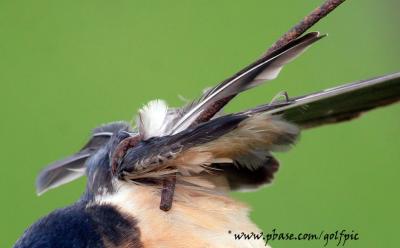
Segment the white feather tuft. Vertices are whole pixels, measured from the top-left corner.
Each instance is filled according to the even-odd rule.
[[[137,121],[137,125],[140,133],[143,139],[148,139],[152,137],[162,136],[166,134],[167,130],[168,118],[168,106],[165,101],[157,99],[149,102],[149,103],[139,110],[139,116]]]

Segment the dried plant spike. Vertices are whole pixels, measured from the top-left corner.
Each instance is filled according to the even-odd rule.
[[[161,194],[160,209],[164,211],[168,211],[171,209],[172,205],[173,197],[175,189],[176,180],[176,176],[171,176],[173,177],[169,177],[163,180],[163,186]]]
[[[320,6],[313,11],[308,15],[302,19],[299,23],[294,26],[287,32],[277,41],[272,45],[264,55],[267,56],[281,48],[286,45],[290,42],[299,37],[306,31],[336,8],[346,0],[327,0]]]

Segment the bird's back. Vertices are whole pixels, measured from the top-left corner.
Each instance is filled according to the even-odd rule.
[[[86,205],[83,201],[73,205],[53,212],[38,221],[24,232],[23,236],[17,241],[14,248],[45,248],[50,247],[67,248],[95,247],[93,248],[110,247],[122,247],[133,248],[142,247],[140,240],[140,233],[136,225],[136,220],[131,217],[124,216],[113,207],[109,205]]]

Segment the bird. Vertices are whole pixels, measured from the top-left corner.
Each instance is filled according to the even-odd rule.
[[[351,83],[293,98],[284,91],[268,103],[235,113],[225,113],[222,108],[235,96],[276,78],[283,67],[325,37],[318,32],[310,32],[294,40],[272,53],[263,56],[211,89],[205,90],[199,98],[179,108],[169,107],[165,101],[159,99],[151,101],[137,112],[136,127],[125,121],[120,121],[104,124],[94,129],[88,142],[76,153],[64,159],[55,162],[43,169],[37,177],[36,188],[39,195],[83,176],[87,177],[86,190],[74,204],[50,213],[29,227],[15,243],[15,248],[58,247],[125,247],[129,248],[180,247],[267,247],[262,239],[236,240],[231,233],[237,232],[256,233],[262,232],[249,217],[249,208],[244,204],[230,197],[229,192],[239,190],[255,190],[271,182],[280,165],[275,156],[275,152],[285,152],[295,145],[301,131],[323,125],[349,121],[372,109],[398,102],[400,98],[400,72]]]

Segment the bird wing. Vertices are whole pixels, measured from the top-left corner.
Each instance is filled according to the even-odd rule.
[[[350,120],[359,116],[365,112],[376,108],[394,103],[400,100],[400,72],[390,74],[366,80],[350,83],[302,96],[293,98],[286,102],[279,102],[260,106],[244,112],[252,113],[259,112],[265,112],[276,115],[282,115],[284,119],[289,121],[298,125],[303,129],[315,127],[326,124],[335,123]]]
[[[221,116],[210,121],[185,130],[177,134],[168,136],[155,138],[146,142],[142,142],[139,146],[129,150],[120,164],[120,172],[130,179],[149,177],[162,177],[178,172],[185,176],[189,175],[198,174],[209,169],[219,169],[225,173],[232,189],[240,189],[246,187],[255,187],[271,181],[274,173],[280,164],[271,156],[271,152],[287,150],[294,144],[299,133],[298,125],[302,128],[313,127],[328,123],[334,123],[353,118],[361,113],[379,106],[383,106],[400,100],[400,72],[380,77],[348,84],[303,96],[294,98],[288,101],[271,103],[238,113]],[[174,169],[164,170],[169,167]]]
[[[286,122],[279,117],[260,112],[255,113],[243,113],[227,115],[216,118],[210,121],[185,130],[177,134],[168,136],[154,138],[149,140],[140,142],[137,146],[128,150],[118,166],[118,176],[130,179],[145,178],[160,178],[176,172],[186,176],[199,173],[206,170],[206,167],[215,163],[245,167],[251,170],[256,170],[266,165],[271,158],[270,152],[287,150],[295,142],[300,130],[294,125]],[[167,168],[172,170],[165,170]]]

